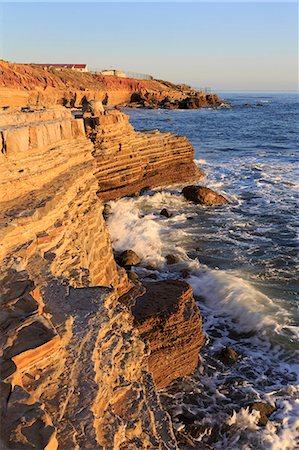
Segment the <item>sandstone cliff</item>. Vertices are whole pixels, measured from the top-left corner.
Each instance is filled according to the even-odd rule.
[[[128,116],[116,110],[111,110],[95,118],[86,118],[85,123],[90,137],[94,143],[94,155],[96,162],[96,169],[95,174],[99,184],[98,194],[103,201],[114,199],[126,195],[136,194],[143,188],[181,183],[202,178],[205,174],[194,164],[194,150],[188,140],[184,137],[167,133],[162,133],[158,131],[136,132],[128,121]]]
[[[129,78],[120,78],[112,76],[102,76],[98,74],[77,72],[70,70],[57,70],[51,69],[47,70],[33,65],[15,64],[0,61],[0,106],[54,106],[58,104],[68,107],[81,107],[82,102],[85,98],[98,100],[109,106],[134,103],[143,106],[169,107],[196,108],[203,106],[219,106],[222,102],[217,95],[197,92],[191,89],[156,80],[140,80]]]
[[[203,335],[201,329],[201,316],[193,298],[192,289],[185,281],[170,280],[168,281],[149,282],[144,285],[144,291],[134,298],[130,293],[121,297],[121,301],[129,307],[134,319],[134,323],[137,328],[142,339],[149,343],[150,352],[148,361],[149,369],[153,375],[156,385],[158,389],[168,386],[174,379],[193,373],[198,364],[199,351],[203,343]]]
[[[189,373],[197,365],[197,354],[202,344],[201,321],[189,287],[183,283],[158,287],[167,291],[167,300],[157,304],[152,286],[132,286],[124,270],[115,263],[109,235],[102,215],[101,190],[101,177],[116,173],[108,198],[116,198],[119,177],[110,154],[104,174],[99,172],[99,150],[113,154],[123,127],[131,133],[132,142],[148,140],[132,130],[121,113],[113,112],[101,115],[94,142],[86,137],[82,118],[75,120],[66,108],[22,112],[0,112],[1,238],[0,258],[1,262],[1,398],[2,410],[1,447],[13,449],[129,449],[144,448],[177,449],[170,419],[160,405],[157,389],[179,376]],[[193,154],[187,142],[167,134],[155,140],[155,146],[165,145],[165,153],[183,154],[182,161],[189,161]],[[144,145],[135,147],[135,154],[149,151]],[[135,307],[118,300],[128,295]],[[153,323],[160,328],[160,333],[151,333],[150,328]],[[144,185],[139,180],[133,191]],[[130,168],[126,180],[131,180],[132,172]],[[158,368],[161,362],[165,377]],[[97,138],[107,134],[106,141]],[[127,163],[125,154],[123,165],[126,170]],[[171,351],[173,358],[164,358]],[[190,174],[196,176],[192,165]]]

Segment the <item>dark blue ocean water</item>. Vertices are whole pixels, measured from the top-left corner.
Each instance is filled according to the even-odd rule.
[[[231,102],[231,108],[178,111],[130,109],[126,110],[134,127],[139,130],[157,129],[187,136],[194,147],[196,163],[207,173],[207,179],[199,182],[225,195],[230,201],[229,205],[211,208],[195,206],[184,200],[180,194],[181,186],[157,189],[140,198],[120,200],[112,203],[112,214],[109,225],[115,247],[119,249],[132,248],[144,258],[144,265],[137,270],[142,279],[155,276],[159,279],[182,276],[182,269],[190,271],[188,278],[202,312],[207,344],[201,353],[201,364],[195,375],[178,383],[177,391],[166,392],[168,409],[178,430],[188,433],[188,427],[182,419],[182,411],[187,410],[195,416],[195,424],[202,426],[201,416],[205,413],[205,423],[196,448],[243,449],[297,449],[299,404],[298,397],[298,329],[299,324],[298,303],[298,134],[299,99],[297,94],[245,93],[221,93],[222,100]],[[258,427],[256,417],[246,409],[248,401],[263,400],[276,405],[277,409],[267,427]],[[225,345],[232,346],[241,356],[239,362],[230,368],[218,366],[216,354]],[[172,266],[166,266],[165,257],[168,253],[176,254],[180,262]],[[169,219],[161,218],[159,211],[166,206],[174,215]],[[190,403],[186,390],[186,383],[198,397]],[[230,427],[221,430],[221,424]]]

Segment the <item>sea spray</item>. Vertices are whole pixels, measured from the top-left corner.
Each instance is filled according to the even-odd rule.
[[[153,219],[153,215],[148,215],[141,219],[139,209],[134,200],[122,199],[118,201],[110,202],[111,210],[111,215],[108,221],[109,231],[113,242],[113,246],[116,251],[122,251],[128,249],[134,250],[142,259],[145,264],[150,264],[157,266],[163,264],[164,260],[162,256],[162,247],[160,233],[160,226]]]
[[[208,306],[215,311],[224,316],[229,316],[234,320],[234,324],[236,331],[246,333],[255,330],[265,332],[267,327],[271,327],[271,331],[277,330],[277,332],[281,331],[282,325],[286,323],[286,311],[280,308],[269,298],[265,295],[257,290],[246,281],[241,278],[222,271],[209,270],[197,275],[192,275],[188,280],[192,287],[195,295],[203,297]]]

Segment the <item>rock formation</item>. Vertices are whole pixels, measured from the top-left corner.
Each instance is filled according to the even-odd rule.
[[[101,115],[94,142],[86,137],[82,118],[75,120],[65,108],[20,111],[8,110],[0,112],[1,150],[0,154],[1,214],[0,226],[1,294],[1,399],[2,409],[0,443],[2,448],[19,449],[128,449],[144,448],[173,449],[177,448],[169,416],[162,409],[156,389],[194,369],[202,340],[200,317],[188,285],[174,282],[143,287],[130,281],[124,269],[117,266],[103,215],[102,192],[109,191],[107,198],[118,198],[117,182],[122,191],[120,158],[111,158],[119,144],[135,149],[136,165],[147,158],[141,154],[152,150],[148,141],[158,147],[163,145],[168,163],[170,155],[176,155],[175,167],[182,165],[188,170],[187,161],[191,161],[192,152],[190,144],[183,138],[162,135],[152,140],[134,132],[122,114],[114,112]],[[134,185],[133,166],[126,168],[128,155],[123,153],[124,183],[131,179],[135,190],[146,185],[137,177]],[[163,152],[157,148],[152,160],[148,161],[149,179],[162,182],[160,174],[154,174],[156,157],[163,158]],[[108,155],[106,168],[101,171],[99,141]],[[136,305],[132,309],[120,302],[119,296],[128,295]],[[159,310],[152,307],[158,291],[163,298]],[[195,166],[190,166],[189,176],[196,176]],[[173,182],[166,171],[164,182]],[[157,367],[163,357],[163,373]],[[156,331],[148,329],[152,323],[157,327]],[[127,137],[121,138],[121,131],[126,131]],[[144,166],[143,173],[145,179],[148,170]]]
[[[132,301],[128,301],[128,295],[122,296],[122,301],[130,306],[135,325],[139,331],[141,337],[149,343],[150,352],[149,359],[149,368],[152,373],[157,387],[162,388],[168,385],[176,378],[190,374],[194,371],[198,364],[199,351],[203,344],[204,339],[201,328],[201,318],[193,296],[191,286],[182,281],[169,280],[169,281],[148,282],[144,284],[145,292]]]
[[[70,70],[45,69],[34,65],[26,64],[13,64],[0,60],[0,106],[52,106],[62,105],[68,107],[80,108],[86,101],[101,101],[108,106],[113,106],[123,104],[131,105],[170,108],[196,108],[208,106],[216,107],[221,105],[222,101],[217,95],[193,90],[189,87],[175,85],[171,83],[159,80],[140,80],[129,78],[120,78],[113,76],[103,76],[93,73],[80,73]]]
[[[98,117],[84,120],[94,145],[94,156],[96,160],[96,175],[99,185],[98,194],[102,200],[106,201],[124,196],[138,193],[142,188],[174,184],[202,178],[205,174],[194,164],[194,150],[188,140],[184,137],[167,133],[162,133],[158,131],[136,132],[128,121],[128,116],[116,110],[111,110]]]
[[[194,203],[203,205],[208,206],[217,205],[221,205],[229,203],[225,197],[209,188],[201,186],[197,186],[191,185],[192,186],[187,186],[183,188],[182,193],[186,199]]]

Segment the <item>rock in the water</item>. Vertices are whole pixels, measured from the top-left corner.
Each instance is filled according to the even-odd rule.
[[[276,410],[276,407],[275,407],[270,404],[266,402],[260,401],[258,401],[248,405],[250,410],[250,411],[255,410],[260,412],[260,418],[258,424],[259,425],[265,426],[266,425],[268,421],[268,417]]]
[[[219,355],[219,359],[224,363],[229,365],[234,363],[238,360],[239,356],[238,354],[233,348],[229,347],[225,347],[220,351]]]
[[[172,216],[172,212],[171,214],[166,208],[163,208],[160,213],[160,215],[166,217],[166,218],[170,218]]]
[[[139,278],[137,274],[134,272],[130,271],[128,272],[127,273],[128,277],[131,281],[135,282],[139,280]]]
[[[141,258],[132,250],[126,250],[120,254],[117,259],[117,263],[122,267],[129,267],[138,265],[141,261]]]
[[[172,265],[177,263],[179,262],[179,258],[175,255],[171,254],[167,254],[165,258],[168,265]]]
[[[201,186],[191,185],[183,188],[182,193],[186,199],[195,203],[204,205],[208,206],[215,205],[229,204],[228,200],[220,194],[218,194],[209,188]]]
[[[88,114],[95,115],[102,114],[104,111],[103,105],[101,101],[93,99],[89,99],[85,97],[82,100],[82,110],[83,114]]]
[[[107,220],[111,212],[111,206],[109,204],[105,204],[103,210],[102,214],[103,214],[104,219]]]

